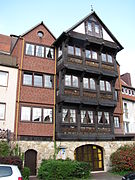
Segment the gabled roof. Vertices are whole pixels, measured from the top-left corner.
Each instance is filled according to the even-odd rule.
[[[19,36],[23,37],[24,36],[39,26],[42,25],[46,28],[48,32],[52,35],[55,40],[56,40],[56,38],[52,33],[45,25],[42,20],[41,23],[38,24],[27,31],[21,35]]]
[[[86,16],[74,25],[66,31],[61,34],[54,43],[55,45],[55,42],[65,34],[68,34],[69,33],[78,26],[85,21],[91,16],[95,16],[96,18],[104,28],[113,40],[117,43],[120,48],[121,51],[123,48],[123,47],[114,36],[111,32],[106,26],[103,22],[98,16],[95,12],[94,10],[93,12],[92,12]]]

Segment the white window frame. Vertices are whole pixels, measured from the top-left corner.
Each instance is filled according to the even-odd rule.
[[[46,123],[52,123],[53,119],[53,109],[51,108],[43,108],[43,122]],[[46,117],[46,121],[45,119]]]
[[[41,122],[42,112],[42,108],[38,107],[33,107],[32,110],[32,121],[35,122]],[[39,120],[38,121],[38,119],[39,119]]]
[[[32,76],[34,76],[30,73],[25,73],[24,71],[23,76],[23,85],[27,85],[32,86]],[[28,77],[28,81],[27,79]]]
[[[27,106],[22,106],[21,109],[21,121],[31,121],[31,107]]]
[[[2,71],[0,71],[0,86],[4,86],[7,87],[8,85],[8,72]]]
[[[6,104],[4,103],[0,103],[0,120],[5,120],[6,108]]]
[[[46,47],[46,58],[50,59],[54,59],[54,49],[50,47]],[[52,57],[48,57],[49,52],[50,50],[51,56]]]
[[[26,55],[29,55],[34,56],[34,53],[35,45],[28,43],[26,43],[26,52],[25,50]],[[31,49],[32,48],[30,52],[29,53],[29,48],[31,45]]]

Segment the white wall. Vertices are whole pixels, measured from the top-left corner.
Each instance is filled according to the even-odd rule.
[[[16,101],[16,97],[17,83],[17,79],[18,69],[16,68],[1,66],[0,67],[0,71],[4,71],[8,72],[8,86],[6,87],[0,86],[0,103],[5,103],[6,105],[5,116],[5,120],[0,120],[0,129],[6,129],[4,130],[8,129],[12,131],[10,132],[14,132],[15,113]]]
[[[126,100],[123,99],[123,113],[124,111],[123,116],[123,121],[125,122],[129,122],[129,133],[135,133],[135,102]],[[125,116],[124,103],[127,103],[128,117]]]

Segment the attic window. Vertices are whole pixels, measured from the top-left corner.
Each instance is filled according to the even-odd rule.
[[[45,34],[41,31],[37,31],[39,32],[37,34],[39,38],[42,38],[44,35]]]

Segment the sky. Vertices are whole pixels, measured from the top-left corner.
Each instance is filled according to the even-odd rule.
[[[20,35],[27,31],[36,25],[43,21],[45,25],[46,25],[56,38],[64,31],[65,31],[71,27],[91,12],[91,4],[93,7],[93,9],[108,28],[121,44],[125,49],[118,53],[117,58],[118,63],[119,61],[121,74],[128,72],[131,73],[132,83],[135,88],[135,54],[134,56],[135,48],[135,4],[135,0],[1,0],[0,5],[1,8],[0,13],[0,34],[10,35],[11,34]]]

